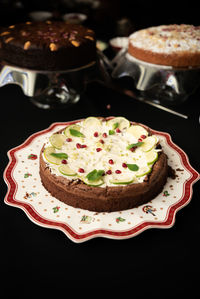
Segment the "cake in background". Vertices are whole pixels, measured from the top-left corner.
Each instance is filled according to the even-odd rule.
[[[133,57],[141,60],[147,62],[160,65],[165,65],[175,67],[195,67],[200,66],[200,26],[196,26],[184,24],[178,25],[174,24],[172,25],[164,25],[146,28],[135,32],[129,36],[129,40],[128,53]]]
[[[17,66],[30,69],[41,70],[65,70],[77,68],[87,65],[96,60],[96,41],[94,31],[81,25],[73,24],[69,24],[63,21],[46,21],[44,22],[27,22],[14,25],[1,29],[0,34],[0,61]]]

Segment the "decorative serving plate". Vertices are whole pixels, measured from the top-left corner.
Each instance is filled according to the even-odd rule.
[[[182,149],[173,143],[169,134],[153,130],[151,131],[158,136],[164,151],[167,155],[169,164],[176,172],[176,179],[169,178],[162,192],[154,199],[148,203],[132,209],[123,211],[107,213],[98,213],[71,207],[58,200],[49,193],[43,186],[40,179],[39,170],[39,157],[40,151],[43,145],[53,133],[61,129],[70,124],[77,123],[75,121],[64,123],[54,123],[48,128],[32,135],[22,144],[12,149],[8,152],[9,162],[4,172],[4,179],[8,186],[8,190],[5,199],[6,204],[16,207],[21,208],[33,222],[41,226],[61,230],[74,242],[82,242],[97,237],[104,237],[114,239],[126,239],[134,236],[149,228],[169,228],[174,224],[176,212],[182,208],[190,202],[192,195],[192,186],[200,177],[200,176],[191,166],[187,156]]]

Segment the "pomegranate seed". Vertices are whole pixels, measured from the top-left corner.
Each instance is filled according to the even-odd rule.
[[[127,164],[126,163],[122,163],[122,167],[127,168]]]
[[[137,147],[134,147],[130,148],[131,151],[134,152],[136,148]]]
[[[104,144],[104,140],[100,139],[102,140],[99,140],[100,143]]]
[[[110,163],[108,164],[114,164],[114,162],[111,158],[108,162]]]
[[[88,146],[84,144],[80,146],[82,147],[80,148],[86,148]]]
[[[118,127],[116,130],[117,133],[120,133],[121,131]]]
[[[66,140],[67,142],[71,142],[72,140],[72,138],[67,138]]]
[[[99,152],[103,149],[101,148],[96,148],[96,151]]]
[[[78,149],[81,148],[81,144],[79,143],[77,143],[76,146]]]
[[[144,139],[140,138],[139,137],[138,142],[142,142],[142,140]]]
[[[106,173],[106,174],[111,175],[112,173],[111,169],[110,171],[109,169]]]
[[[116,174],[120,174],[122,172],[120,170],[116,170],[115,172]]]
[[[107,133],[103,133],[102,137],[103,136],[105,138],[107,138]]]
[[[67,164],[67,160],[64,159],[60,162],[63,164]]]
[[[98,137],[99,136],[98,132],[95,132],[94,135],[94,137]]]
[[[144,135],[139,136],[143,139],[144,139],[148,136]]]
[[[78,171],[78,172],[83,173],[85,172],[83,168],[79,168]]]

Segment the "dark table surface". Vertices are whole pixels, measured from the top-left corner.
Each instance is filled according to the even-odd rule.
[[[192,202],[177,213],[174,226],[169,229],[150,229],[132,238],[125,240],[114,240],[103,238],[96,238],[83,243],[77,244],[68,239],[61,231],[40,227],[31,222],[22,210],[6,205],[4,199],[8,186],[3,182],[1,189],[1,231],[3,252],[1,256],[0,268],[3,275],[3,287],[6,286],[6,295],[13,289],[17,295],[25,294],[25,286],[29,286],[29,297],[48,292],[59,295],[64,289],[65,295],[68,290],[73,288],[76,293],[80,289],[83,295],[94,296],[107,288],[114,292],[129,290],[132,296],[136,294],[135,298],[144,298],[148,296],[163,298],[171,294],[182,295],[187,293],[191,294],[199,289],[199,256],[200,248],[199,244],[200,226],[199,222],[200,204],[200,181],[194,184]],[[188,99],[187,104],[179,109],[187,113],[188,119],[179,117],[138,101],[113,90],[98,83],[89,84],[85,93],[77,104],[65,109],[53,110],[43,110],[36,107],[23,94],[19,87],[12,85],[6,86],[0,89],[1,110],[1,163],[3,172],[8,162],[7,151],[23,142],[32,134],[47,127],[54,122],[63,122],[91,116],[123,116],[131,120],[141,122],[154,129],[167,132],[171,135],[173,141],[187,153],[191,164],[199,173],[200,169],[199,159],[200,153],[200,126],[199,122],[200,106],[199,96],[194,96]],[[93,294],[92,289],[99,290]]]

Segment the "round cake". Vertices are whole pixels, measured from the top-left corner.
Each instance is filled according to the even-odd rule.
[[[132,122],[123,117],[99,118],[89,117],[83,120],[77,121],[63,129],[51,135],[44,144],[41,150],[40,157],[40,175],[42,183],[47,190],[55,197],[61,201],[71,206],[98,212],[108,212],[124,210],[136,207],[151,200],[161,192],[166,182],[168,175],[168,170],[167,157],[160,145],[158,136],[152,134],[151,130],[140,124]]]
[[[128,53],[134,57],[143,61],[155,64],[170,66],[175,67],[196,67],[200,66],[200,26],[196,26],[183,24],[179,25],[173,24],[175,25],[163,25],[140,30],[135,32],[131,35],[129,37]]]
[[[20,67],[38,70],[65,70],[77,68],[88,65],[90,63],[96,60],[96,44],[95,35],[93,31],[81,25],[71,24],[65,22],[47,21],[45,22],[28,22],[21,24],[12,25],[6,28],[1,29],[0,34],[0,61]]]

